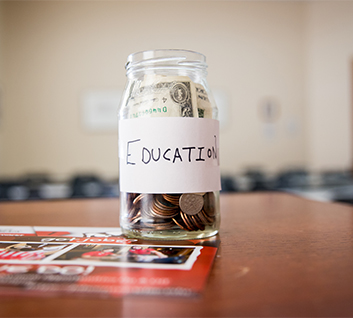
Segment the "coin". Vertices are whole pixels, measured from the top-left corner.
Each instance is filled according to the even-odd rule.
[[[205,229],[205,225],[201,223],[198,217],[197,217],[198,215],[199,214],[190,216],[191,219],[194,226],[200,230],[204,230]]]
[[[151,212],[151,213],[154,217],[161,218],[170,218],[176,216],[179,212],[179,207],[175,205],[172,204],[164,199],[162,195],[154,195],[154,198],[150,208]]]
[[[192,223],[192,222],[188,217],[188,215],[182,212],[181,211],[180,215],[185,225],[187,230],[191,231],[196,230],[196,229]]]
[[[185,214],[190,215],[194,215],[201,211],[201,208],[202,210],[204,204],[204,200],[202,196],[197,194],[189,193],[185,193],[180,196],[179,203],[180,208]]]
[[[203,197],[205,198],[204,201],[205,201],[204,206],[204,212],[210,217],[214,217],[216,212],[216,200],[215,196],[213,192],[209,192]]]
[[[179,202],[180,194],[162,194],[163,198],[167,201],[173,204],[178,206],[179,204]]]

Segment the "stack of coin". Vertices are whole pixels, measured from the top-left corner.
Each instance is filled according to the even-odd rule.
[[[205,226],[211,226],[215,221],[215,194],[212,192],[197,194],[190,193],[178,194],[147,194],[127,193],[127,199],[128,213],[126,219],[128,226],[132,229],[167,230],[178,229],[189,231],[205,230]]]

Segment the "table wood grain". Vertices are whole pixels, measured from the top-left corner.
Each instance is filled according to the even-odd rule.
[[[221,194],[221,229],[220,234],[221,244],[204,291],[200,296],[187,298],[180,297],[128,296],[112,299],[99,299],[71,297],[46,298],[24,297],[1,297],[0,302],[0,317],[291,317],[353,317],[353,207],[341,204],[315,202],[287,194],[277,193],[250,193],[248,194]],[[84,200],[8,203],[0,203],[0,225],[89,226],[119,226],[118,216],[119,206],[119,199],[89,199]]]

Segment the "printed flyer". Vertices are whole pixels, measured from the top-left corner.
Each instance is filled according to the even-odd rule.
[[[204,288],[216,254],[219,242],[217,237],[203,240],[175,241],[146,241],[135,239],[129,239],[123,236],[120,228],[73,227],[9,226],[0,226],[0,295],[52,296],[57,295],[81,295],[109,297],[117,297],[130,294],[139,295],[164,295],[187,296],[200,294]]]

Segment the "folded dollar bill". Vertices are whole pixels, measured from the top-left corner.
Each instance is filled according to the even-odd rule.
[[[205,89],[201,84],[195,83],[187,76],[174,76],[152,75],[145,75],[143,79],[135,82],[131,88],[127,102],[128,116],[129,119],[146,117],[189,117],[212,118],[212,107]]]

